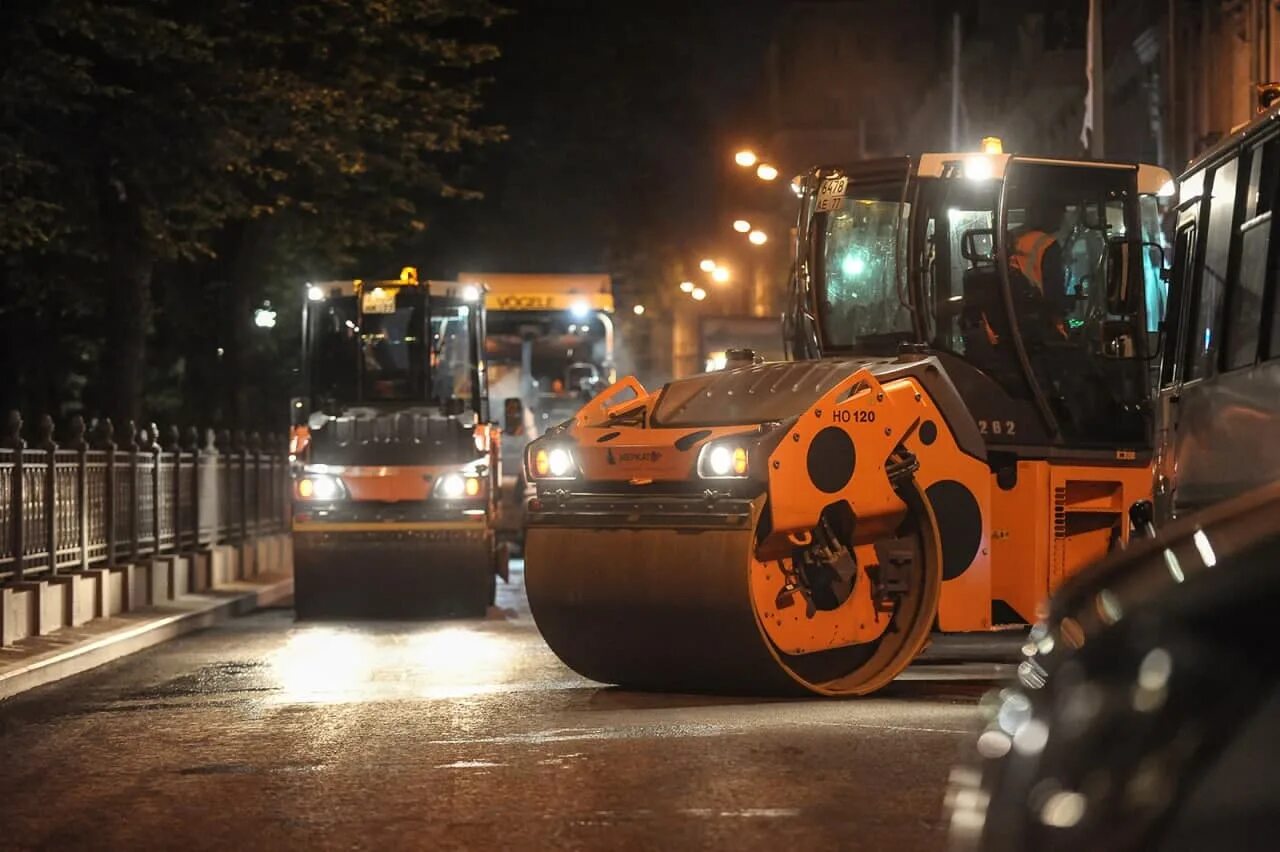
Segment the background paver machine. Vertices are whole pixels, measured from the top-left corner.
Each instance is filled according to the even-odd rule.
[[[296,609],[300,618],[325,615],[400,617],[443,614],[482,615],[495,594],[495,575],[506,576],[506,549],[497,542],[493,527],[500,472],[498,430],[490,425],[483,351],[484,307],[481,288],[450,282],[419,282],[413,268],[406,268],[397,281],[341,281],[309,285],[303,324],[305,397],[294,401],[295,422],[292,451],[295,457],[293,529]]]
[[[864,694],[882,687],[906,667],[936,632],[969,632],[1035,620],[1038,605],[1065,577],[1128,539],[1130,506],[1151,494],[1150,357],[1164,299],[1158,197],[1172,188],[1168,173],[1149,166],[1037,159],[997,154],[939,154],[814,170],[802,178],[795,266],[785,327],[794,360],[762,364],[735,352],[738,367],[675,381],[652,394],[628,377],[593,399],[572,421],[529,444],[525,466],[538,491],[527,516],[526,585],[535,620],[552,649],[574,670],[597,681],[664,690]]]

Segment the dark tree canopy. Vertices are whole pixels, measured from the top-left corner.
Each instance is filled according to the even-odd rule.
[[[286,311],[298,295],[279,291],[283,268],[293,277],[349,272],[366,251],[388,249],[430,226],[442,200],[473,193],[456,175],[462,152],[502,138],[501,129],[475,123],[482,81],[475,68],[497,56],[483,29],[501,10],[485,0],[291,0],[253,4],[235,0],[9,0],[0,7],[0,320],[8,364],[23,364],[22,373],[7,369],[0,390],[5,406],[77,408],[128,418],[158,414],[187,402],[205,416],[258,424],[273,420],[252,409],[252,361],[294,341],[250,339],[252,306],[267,298]],[[200,377],[221,379],[213,389]]]

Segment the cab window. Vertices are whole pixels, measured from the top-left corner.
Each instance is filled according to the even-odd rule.
[[[1184,349],[1180,347],[1180,324],[1182,307],[1185,296],[1190,290],[1190,283],[1193,277],[1193,266],[1197,232],[1196,221],[1192,219],[1180,226],[1175,236],[1173,266],[1174,277],[1170,291],[1161,368],[1161,385],[1168,386],[1174,384],[1177,373],[1178,353]]]
[[[1007,174],[1005,246],[1001,261],[1008,273],[1014,312],[1007,328],[994,328],[993,357],[1009,358],[1000,354],[1006,335],[1016,332],[1022,339],[1031,370],[1067,444],[1084,447],[1143,444],[1147,441],[1146,423],[1141,412],[1149,384],[1144,357],[1147,325],[1142,309],[1134,316],[1113,315],[1107,298],[1106,261],[1109,243],[1136,233],[1139,223],[1133,172],[1123,169],[1014,161]],[[1133,254],[1133,274],[1140,273],[1138,254]]]
[[[815,226],[826,228],[826,238],[823,244],[819,304],[824,340],[832,348],[867,348],[892,352],[900,341],[911,340],[914,333],[911,313],[902,301],[905,285],[906,223],[909,219],[911,204],[901,201],[901,188],[899,184],[878,192],[864,188],[855,196],[853,188],[837,210],[815,216]]]
[[[1198,285],[1189,305],[1187,328],[1185,381],[1211,376],[1221,348],[1222,307],[1229,274],[1239,161],[1233,158],[1215,169],[1210,176],[1208,190],[1211,195],[1209,203],[1203,266],[1199,275]]]
[[[1143,242],[1160,246],[1163,252],[1154,250],[1148,245],[1143,252],[1143,275],[1146,298],[1146,331],[1152,335],[1157,334],[1166,313],[1168,298],[1168,288],[1163,276],[1162,254],[1168,255],[1169,249],[1162,224],[1161,201],[1155,195],[1145,194],[1139,197],[1140,224]]]
[[[1276,202],[1277,180],[1280,175],[1280,140],[1274,139],[1251,149],[1248,158],[1248,182],[1245,188],[1239,233],[1239,268],[1235,286],[1227,297],[1227,319],[1225,333],[1224,369],[1230,370],[1252,365],[1256,362],[1262,328],[1263,302],[1269,279],[1274,277],[1273,264],[1269,261],[1273,227],[1272,208]]]

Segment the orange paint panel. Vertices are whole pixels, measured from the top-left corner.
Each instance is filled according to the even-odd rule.
[[[1017,482],[1008,492],[992,484],[995,525],[993,536],[993,598],[1005,601],[1023,619],[1033,622],[1047,597],[1069,577],[1111,551],[1118,544],[1129,539],[1128,507],[1150,496],[1152,481],[1151,468],[1098,465],[1060,465],[1041,460],[1018,462]]]
[[[1048,593],[1052,591],[1074,574],[1129,540],[1128,508],[1135,502],[1152,498],[1153,471],[1150,466],[1123,467],[1073,465],[1053,465],[1051,478],[1054,518],[1054,558],[1051,562]]]
[[[572,428],[571,434],[577,443],[571,449],[585,479],[607,481],[630,481],[636,479],[697,482],[696,464],[700,448],[709,441],[739,435],[753,435],[758,431],[755,425],[708,429],[709,436],[682,451],[675,446],[678,440],[697,430],[687,428],[671,429],[656,429],[589,427],[579,425]],[[611,434],[616,436],[602,444],[598,439]]]
[[[990,629],[991,623],[991,474],[986,463],[963,452],[931,396],[911,378],[892,383],[888,388],[891,398],[918,400],[914,410],[919,422],[906,445],[920,463],[915,478],[930,499],[943,541],[944,559],[946,573],[939,602],[938,623],[943,631],[974,631]],[[926,444],[922,437],[927,430],[933,441]]]
[[[1052,511],[1049,462],[1043,461],[1019,461],[1017,465],[1017,482],[1008,490],[1000,488],[993,475],[991,488],[993,512],[992,553],[992,597],[1005,602],[1024,620],[1032,623],[1036,618],[1036,610],[1046,595],[1048,587]]]
[[[750,586],[754,609],[769,639],[784,653],[795,654],[806,653],[873,641],[881,636],[888,627],[892,613],[877,613],[871,598],[871,580],[864,569],[877,561],[873,545],[854,548],[859,570],[852,594],[838,607],[829,611],[818,610],[809,618],[804,598],[799,593],[792,595],[790,606],[779,606],[778,596],[784,587],[786,579],[781,561],[762,562],[753,560],[750,570]]]
[[[603,391],[586,404],[575,416],[576,423],[581,426],[600,426],[611,417],[636,404],[638,400],[644,399],[650,395],[640,382],[632,376],[626,376]]]
[[[855,543],[873,540],[886,525],[875,521],[900,518],[906,507],[890,487],[884,464],[915,415],[912,406],[889,398],[869,371],[862,368],[836,386],[802,415],[770,457],[768,473],[774,533],[806,532],[815,526],[824,507],[834,502],[847,499],[859,520],[855,533]],[[844,435],[852,446],[852,468],[846,481],[838,482],[842,472],[833,472],[834,457],[846,456]],[[822,476],[835,477],[823,483]]]
[[[430,482],[443,473],[457,471],[455,467],[417,466],[391,467],[364,467],[343,469],[338,475],[347,489],[350,499],[384,502],[417,501],[426,499],[430,493]]]

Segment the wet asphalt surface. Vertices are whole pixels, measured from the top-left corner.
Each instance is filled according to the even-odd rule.
[[[296,624],[289,609],[265,610],[0,703],[0,848],[343,849],[938,849],[945,845],[943,798],[947,775],[976,723],[976,702],[992,684],[989,665],[919,668],[876,697],[850,701],[761,699],[637,693],[599,686],[567,671],[541,642],[514,572],[513,585],[499,588],[499,606],[486,620],[425,623]]]

